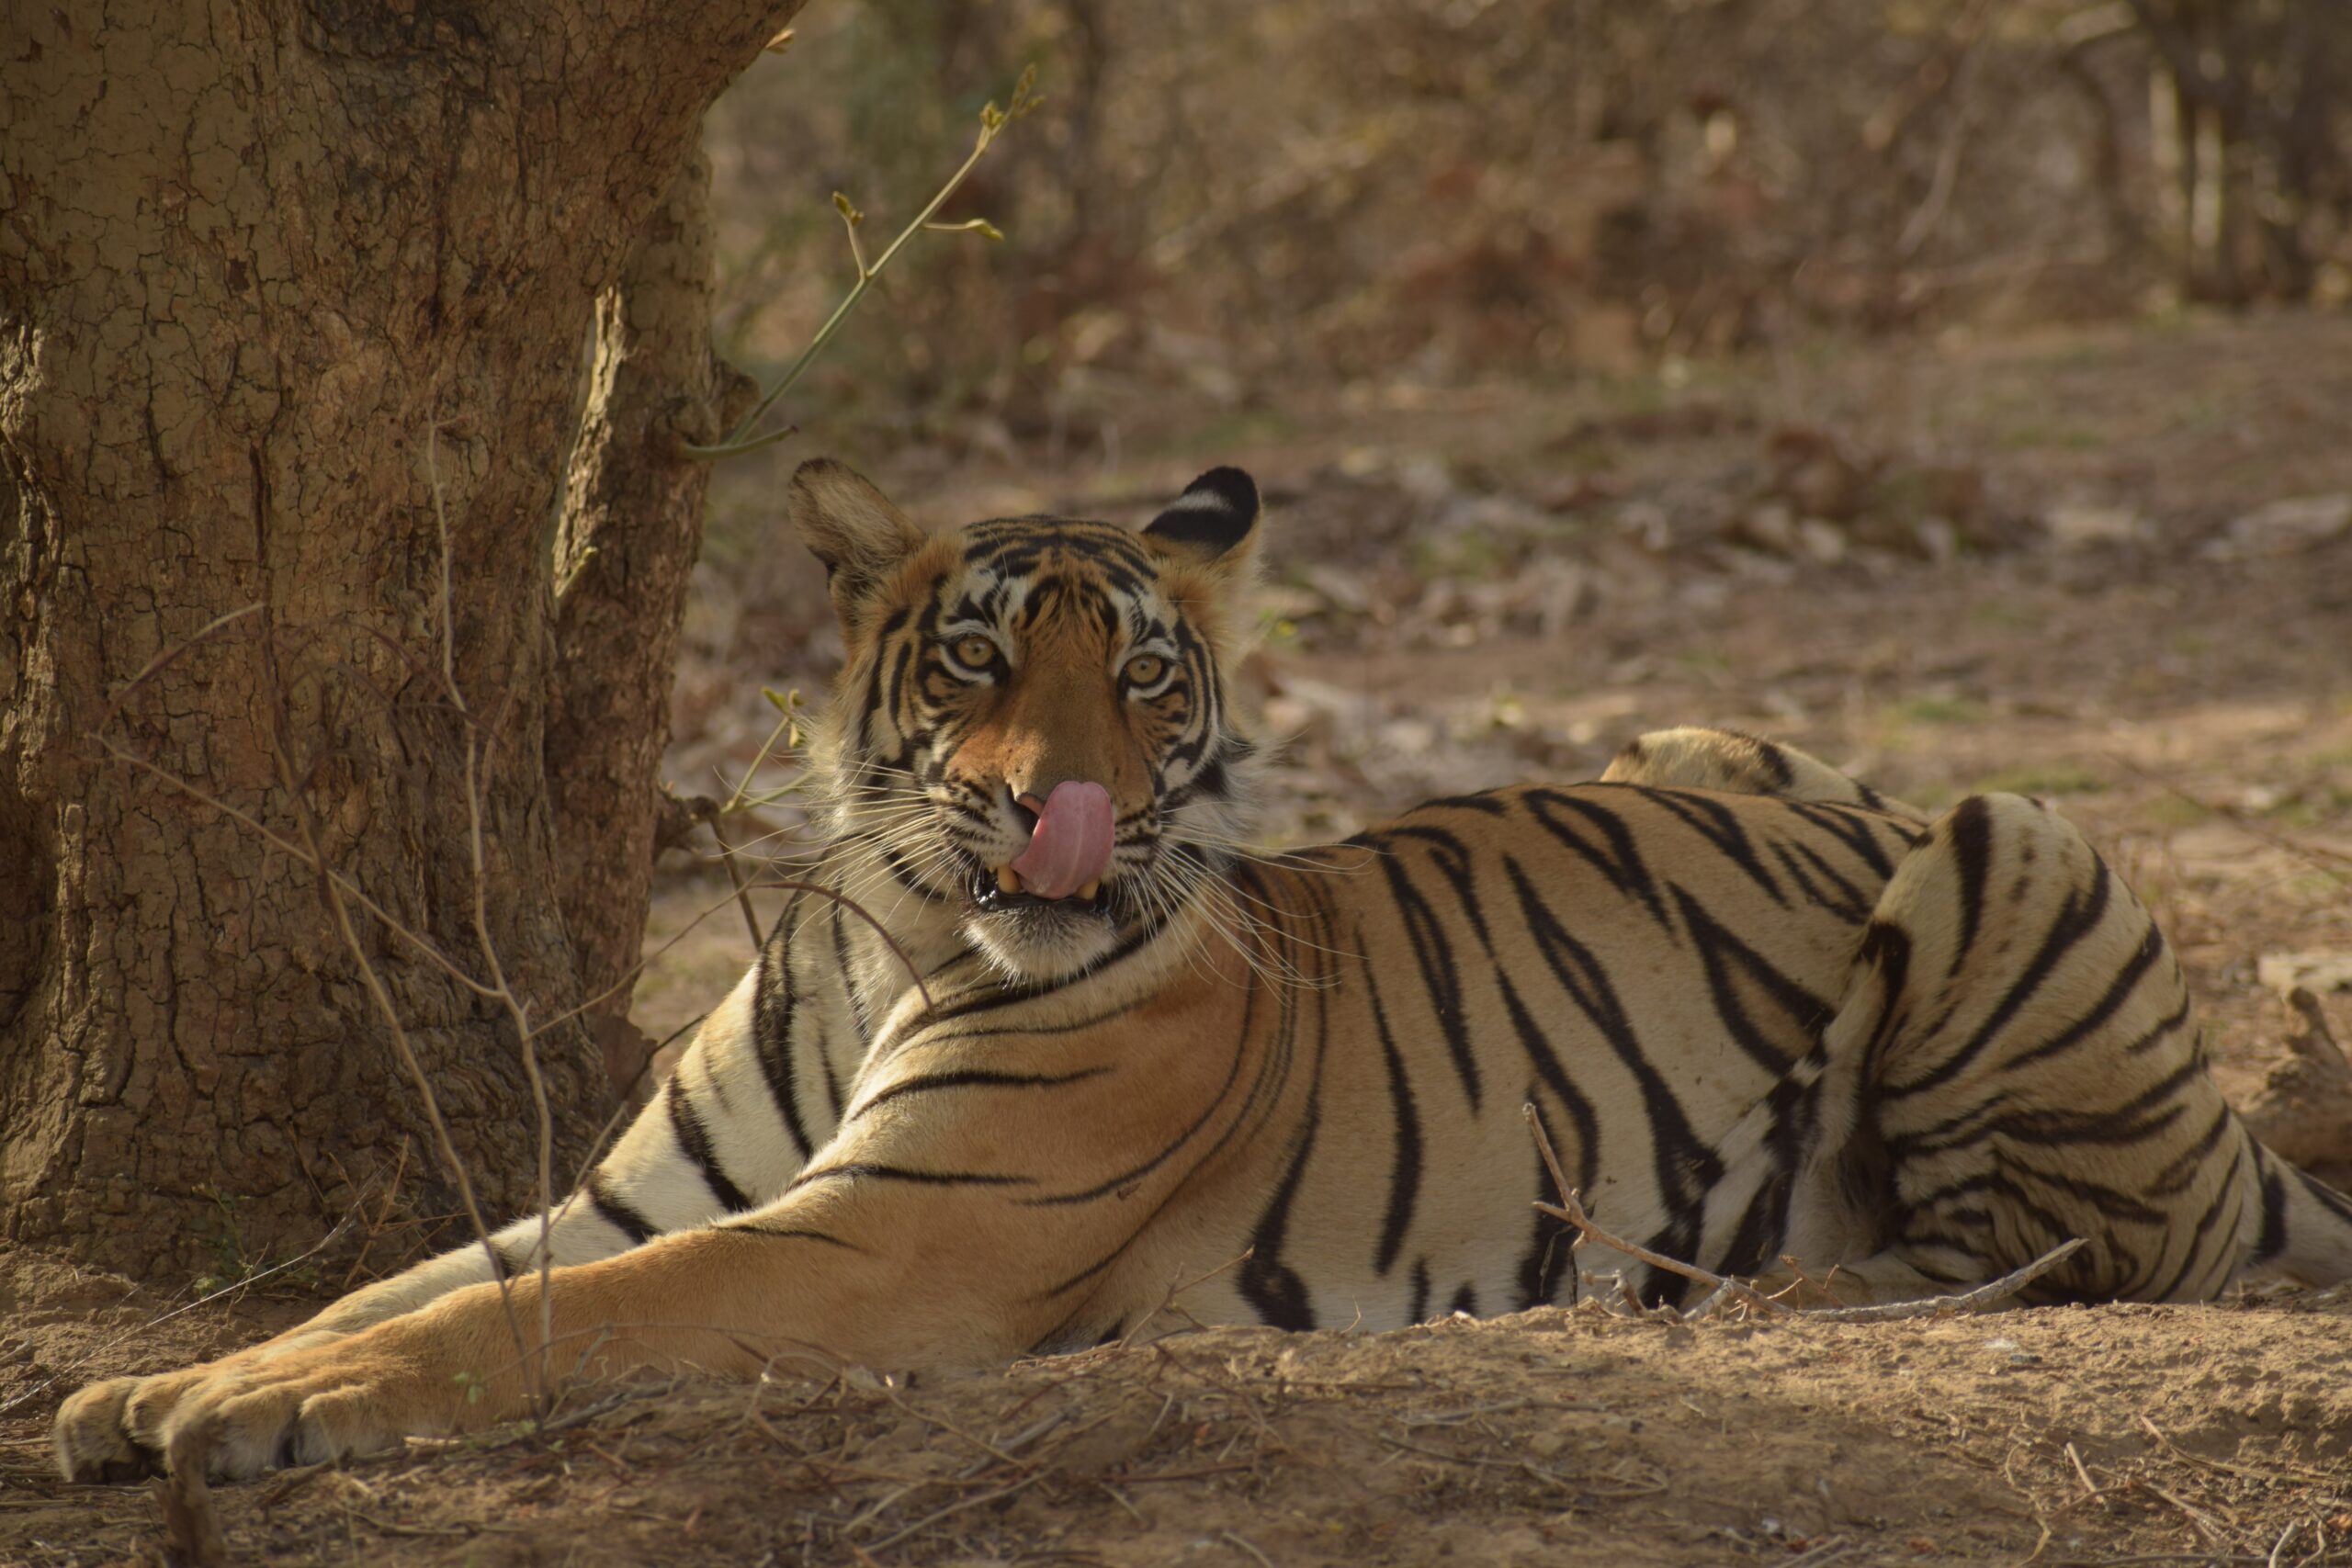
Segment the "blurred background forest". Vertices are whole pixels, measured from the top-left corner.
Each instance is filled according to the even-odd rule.
[[[935,236],[900,259],[791,411],[811,433],[768,465],[794,463],[816,442],[907,468],[970,457],[1115,466],[1178,408],[1222,410],[1227,430],[1260,428],[1306,390],[1394,403],[1412,388],[1680,376],[1687,361],[1820,352],[1825,340],[2161,317],[2196,304],[2343,306],[2352,276],[2352,11],[2331,0],[1682,0],[1631,6],[1595,0],[1182,0],[1144,8],[1092,0],[1018,0],[981,8],[864,0],[808,9],[785,58],[765,58],[720,102],[709,123],[722,235],[721,344],[764,378],[796,353],[850,278],[831,191],[845,191],[886,231],[910,213],[961,155],[978,110],[1034,62],[1047,102],[997,147],[943,216],[996,222],[1002,244]],[[734,467],[714,519],[720,559],[765,508],[772,476]],[[792,641],[797,614],[767,619],[764,632]]]
[[[808,13],[798,69],[766,67],[730,94],[717,120],[738,286],[730,326],[754,350],[813,305],[785,287],[838,249],[820,204],[776,199],[828,179],[876,201],[915,195],[979,107],[1035,61],[1051,97],[1041,122],[993,160],[961,201],[1008,231],[1007,254],[936,252],[899,284],[899,332],[845,380],[999,408],[1017,428],[1079,416],[1084,369],[1180,369],[1200,355],[1230,378],[1295,370],[1442,376],[1627,365],[1648,354],[1747,348],[1801,322],[1879,329],[2132,312],[2172,298],[2342,301],[2351,283],[2352,127],[2340,86],[2352,70],[2352,16],[2325,0],[1677,0],[1637,7],[1587,0],[1354,0],[1312,5],[1193,0],[1144,9],[1090,0],[1028,0],[976,10],[875,0]]]
[[[1035,62],[1048,96],[1041,116],[994,154],[949,214],[987,216],[1009,235],[1002,252],[934,245],[893,280],[894,321],[834,366],[835,386],[881,401],[994,412],[1015,434],[1085,439],[1106,388],[1131,377],[1226,399],[1302,377],[1437,378],[1631,368],[1660,355],[1741,351],[1821,325],[1876,332],[2132,314],[2181,300],[2343,302],[2352,288],[2352,14],[2327,0],[1678,0],[1636,6],[1582,0],[1349,0],[1317,5],[1190,0],[1144,9],[1093,0],[1025,0],[978,9],[867,0],[807,13],[790,63],[765,62],[724,100],[714,123],[731,284],[724,328],[752,359],[795,347],[823,307],[842,246],[821,195],[835,187],[878,209],[924,195],[981,106]]]

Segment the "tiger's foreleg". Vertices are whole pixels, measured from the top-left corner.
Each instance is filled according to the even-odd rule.
[[[707,1228],[663,1237],[613,1257],[561,1269],[548,1276],[553,1334],[543,1340],[539,1275],[514,1278],[504,1300],[492,1283],[473,1284],[359,1331],[287,1347],[268,1357],[243,1356],[181,1373],[169,1404],[139,1412],[138,1439],[158,1463],[175,1472],[198,1466],[214,1478],[243,1477],[269,1469],[386,1451],[412,1433],[450,1433],[470,1429],[526,1410],[539,1370],[559,1386],[576,1371],[606,1372],[639,1365],[742,1373],[761,1364],[752,1332],[764,1319],[756,1297],[780,1287],[768,1274],[777,1258],[760,1258],[740,1235]]]
[[[1145,1178],[1134,1201],[1037,1204],[1019,1176],[952,1176],[911,1163],[929,1154],[974,1165],[1006,1157],[996,1110],[966,1100],[930,1112],[905,1100],[828,1145],[809,1176],[779,1201],[717,1224],[668,1235],[613,1258],[555,1271],[544,1284],[549,1334],[541,1339],[541,1280],[526,1275],[511,1285],[521,1348],[495,1287],[474,1285],[359,1333],[249,1365],[219,1366],[180,1398],[153,1438],[174,1470],[201,1463],[212,1476],[230,1476],[390,1450],[407,1434],[461,1432],[527,1409],[525,1368],[540,1355],[559,1385],[648,1368],[749,1378],[776,1365],[829,1370],[843,1361],[889,1370],[942,1370],[999,1363],[1037,1342],[1086,1301],[1115,1320],[1141,1302],[1132,1285],[1074,1268],[1072,1259],[1115,1257],[1175,1180]],[[1109,1159],[1121,1146],[1107,1136],[1090,1152]]]
[[[808,995],[824,997],[817,977],[785,973],[789,959],[779,941],[703,1025],[674,1072],[582,1185],[542,1216],[529,1215],[494,1233],[487,1246],[475,1239],[345,1297],[300,1325],[222,1360],[150,1376],[116,1378],[85,1387],[64,1402],[53,1427],[53,1445],[60,1470],[72,1480],[130,1480],[162,1467],[164,1426],[185,1393],[226,1371],[254,1368],[287,1355],[333,1345],[472,1287],[536,1276],[544,1234],[550,1267],[566,1269],[621,1255],[657,1235],[700,1225],[779,1195],[837,1122],[842,1081],[855,1064],[835,1062],[845,1031],[820,1007],[761,1007],[784,986],[807,982]]]

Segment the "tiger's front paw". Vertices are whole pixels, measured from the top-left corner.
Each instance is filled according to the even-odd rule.
[[[129,1483],[161,1471],[161,1452],[132,1436],[129,1423],[130,1400],[149,1379],[124,1377],[102,1381],[79,1390],[62,1404],[52,1427],[52,1450],[60,1472],[67,1481],[88,1483]]]
[[[385,1453],[398,1449],[408,1434],[452,1430],[465,1412],[465,1386],[433,1375],[435,1356],[388,1325],[343,1341],[288,1353],[244,1366],[227,1365],[182,1393],[153,1442],[173,1472],[199,1472],[211,1480],[243,1479],[269,1470]]]
[[[292,1350],[339,1343],[344,1334],[303,1328],[216,1360],[158,1374],[114,1378],[91,1384],[68,1397],[52,1424],[52,1449],[61,1473],[69,1481],[86,1483],[126,1483],[165,1472],[166,1427],[187,1394],[199,1386],[259,1365]]]
[[[76,1391],[61,1407],[52,1426],[53,1452],[61,1473],[71,1482],[127,1483],[164,1471],[164,1427],[186,1393],[246,1359],[239,1356],[162,1374],[113,1378]]]

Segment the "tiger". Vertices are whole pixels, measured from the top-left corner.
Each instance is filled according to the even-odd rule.
[[[812,1365],[930,1374],[1089,1348],[1188,1322],[1371,1330],[1559,1303],[1606,1272],[1649,1306],[1682,1306],[1697,1286],[1661,1259],[1735,1279],[1801,1278],[1845,1303],[1981,1293],[2070,1241],[2081,1247],[2002,1303],[2202,1302],[2251,1277],[2352,1278],[2352,1203],[2262,1147],[2216,1090],[2177,962],[2145,908],[2065,819],[2019,795],[1975,794],[1937,815],[1911,808],[1789,747],[1725,729],[1670,729],[1634,740],[1590,784],[1530,784],[1435,800],[1338,843],[1271,853],[1254,837],[1267,756],[1236,710],[1233,671],[1253,637],[1260,491],[1238,468],[1204,473],[1144,527],[1032,514],[929,535],[852,469],[818,459],[791,480],[789,517],[824,570],[846,655],[807,758],[822,850],[745,974],[610,1151],[561,1204],[353,1293],[287,1334],[205,1365],[85,1387],[56,1416],[54,1457],[68,1478],[117,1481],[164,1470],[226,1478],[374,1452],[514,1416],[553,1384],[650,1368],[740,1378]],[[1527,1107],[1601,1237],[1575,1252]]]

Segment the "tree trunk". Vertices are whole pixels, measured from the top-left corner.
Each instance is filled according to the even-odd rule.
[[[560,894],[606,1070],[619,1091],[632,1087],[650,1045],[626,1023],[655,863],[659,769],[670,738],[669,691],[693,564],[699,551],[710,464],[684,456],[682,442],[714,443],[751,407],[757,387],[717,357],[708,336],[714,279],[707,162],[698,151],[679,172],[626,255],[617,282],[598,299],[596,348],[586,415],[574,454],[555,555],[559,672],[544,750],[559,843]]]
[[[403,1159],[417,1208],[447,1213],[452,1191],[304,843],[382,913],[354,912],[361,949],[392,999],[487,1209],[531,1199],[530,1105],[518,1039],[475,931],[474,798],[495,968],[527,1008],[560,1128],[560,1180],[607,1090],[584,1032],[562,1017],[588,994],[558,894],[567,857],[637,852],[565,833],[541,750],[560,682],[553,547],[583,383],[579,346],[594,304],[689,153],[704,107],[790,14],[790,0],[737,0],[681,17],[644,0],[443,0],[429,6],[115,6],[74,0],[15,12],[0,79],[0,1224],[11,1240],[63,1244],[86,1259],[144,1273],[203,1261],[232,1214],[251,1255],[301,1238]]]

